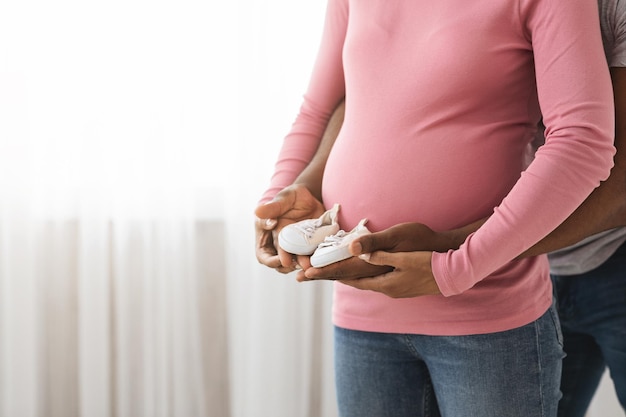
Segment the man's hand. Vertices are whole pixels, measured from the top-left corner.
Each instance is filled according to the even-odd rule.
[[[466,237],[466,233],[459,233],[455,231],[443,232],[435,232],[426,225],[418,223],[403,223],[382,231],[361,236],[351,243],[350,251],[353,255],[357,255],[379,251],[394,252],[433,251],[444,252],[450,249],[457,249]],[[392,272],[395,265],[388,265],[377,263],[367,262],[357,257],[353,257],[343,261],[332,264],[322,268],[311,268],[304,260],[300,263],[304,270],[298,274],[297,279],[301,281],[319,279],[342,280],[371,277]]]
[[[391,227],[383,231],[364,235],[356,239],[351,243],[350,250],[353,255],[359,255],[365,253],[370,253],[376,251],[399,252],[420,251],[428,251],[445,252],[451,249],[458,249],[469,233],[463,229],[457,229],[449,231],[439,232],[434,231],[424,224],[412,222],[414,223],[402,223]]]
[[[452,249],[458,249],[468,234],[477,227],[478,221],[475,226],[444,232],[435,232],[426,225],[418,223],[405,223],[397,225],[383,231],[361,236],[351,243],[349,249],[353,257],[322,268],[309,268],[310,264],[306,264],[304,259],[301,263],[304,270],[298,273],[297,280],[302,281],[324,279],[338,280],[345,284],[359,289],[376,291],[393,298],[401,298],[441,294],[431,270],[432,251],[443,252]]]
[[[282,273],[290,273],[299,267],[293,255],[282,250],[277,243],[277,236],[281,229],[287,225],[296,222],[321,216],[325,210],[321,202],[314,197],[304,185],[292,185],[279,192],[271,202],[257,207],[255,211],[257,218],[255,223],[256,239],[256,257],[259,262]]]
[[[266,219],[256,218],[255,223],[256,247],[256,255],[258,262],[271,268],[275,269],[279,272],[284,273],[288,273],[293,271],[297,268],[295,264],[284,267],[281,263],[276,246],[274,243],[274,229],[277,223],[277,219]]]

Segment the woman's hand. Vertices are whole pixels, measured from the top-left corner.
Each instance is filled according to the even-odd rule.
[[[373,266],[384,266],[393,268],[392,271],[373,277],[355,279],[339,280],[344,284],[363,290],[369,290],[379,292],[393,298],[405,298],[441,294],[439,289],[432,273],[431,264],[432,252],[417,251],[413,252],[398,252],[394,253],[381,251],[377,251],[370,254],[363,254],[358,257]]]

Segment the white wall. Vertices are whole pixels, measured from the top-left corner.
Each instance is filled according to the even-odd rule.
[[[605,372],[600,384],[600,386],[591,404],[586,417],[619,417],[625,415],[617,399],[613,385],[608,372]]]

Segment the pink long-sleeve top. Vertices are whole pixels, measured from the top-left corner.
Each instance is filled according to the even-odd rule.
[[[324,30],[317,61],[299,113],[283,144],[266,200],[293,181],[313,155],[335,105],[346,96],[345,122],[332,150],[323,177],[323,200],[328,207],[340,202],[340,225],[348,231],[365,217],[372,232],[404,222],[421,222],[436,230],[452,229],[491,215],[488,221],[457,250],[433,254],[431,266],[442,295],[397,299],[335,283],[334,324],[356,330],[444,335],[478,334],[506,330],[529,323],[544,313],[551,303],[551,287],[546,256],[513,260],[556,227],[606,178],[612,165],[614,120],[611,84],[601,42],[596,0],[393,0],[329,0]],[[541,113],[546,127],[546,142],[530,166],[524,171],[524,150],[533,136]]]

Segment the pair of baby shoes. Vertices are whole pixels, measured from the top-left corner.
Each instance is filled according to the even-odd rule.
[[[322,267],[351,257],[348,248],[350,243],[358,237],[371,232],[364,226],[368,219],[362,219],[355,228],[348,232],[340,229],[337,219],[340,205],[336,204],[317,219],[307,219],[284,227],[279,234],[279,244],[282,249],[290,253],[298,255],[311,255],[310,261],[313,267]]]

